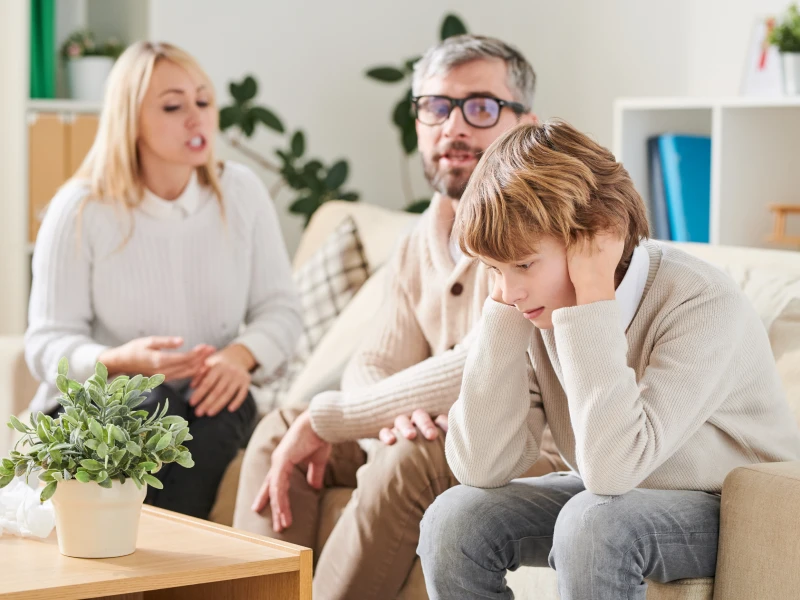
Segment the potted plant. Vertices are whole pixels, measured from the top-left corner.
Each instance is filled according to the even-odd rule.
[[[84,558],[106,558],[127,555],[135,551],[139,519],[148,484],[161,490],[162,484],[153,474],[165,463],[175,462],[188,469],[194,465],[190,452],[182,443],[191,439],[186,420],[178,416],[166,416],[168,403],[151,415],[135,408],[145,400],[144,394],[162,383],[165,377],[120,376],[109,382],[107,369],[99,362],[94,373],[83,385],[68,378],[68,362],[63,357],[58,366],[57,385],[62,394],[59,402],[65,410],[55,418],[40,412],[31,416],[30,426],[12,416],[8,425],[23,434],[10,456],[0,461],[0,488],[9,484],[15,476],[29,477],[35,474],[45,484],[40,496],[41,501],[53,498],[59,549],[63,555]]]
[[[783,20],[771,29],[769,36],[769,42],[777,47],[781,53],[783,70],[785,92],[790,95],[800,95],[800,12],[796,3],[789,6]]]
[[[71,98],[87,101],[98,102],[103,98],[105,82],[116,58],[120,55],[122,48],[121,44],[112,38],[102,44],[97,44],[91,32],[79,31],[69,36],[62,45],[61,54],[66,64],[67,73]]]

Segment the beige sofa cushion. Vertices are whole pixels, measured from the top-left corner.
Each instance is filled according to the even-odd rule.
[[[378,270],[360,289],[339,316],[333,325],[320,341],[296,378],[283,403],[283,407],[297,407],[306,406],[316,393],[339,388],[339,384],[344,368],[366,332],[383,302],[386,285],[386,267]]]

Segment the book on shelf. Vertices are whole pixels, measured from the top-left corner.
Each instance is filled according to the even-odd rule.
[[[659,239],[686,242],[709,242],[710,218],[711,154],[711,139],[707,136],[687,135],[671,133],[665,133],[648,139],[649,210],[654,238]]]

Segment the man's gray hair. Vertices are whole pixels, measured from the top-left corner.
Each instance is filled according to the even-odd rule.
[[[412,95],[419,95],[423,83],[432,76],[444,76],[455,67],[475,60],[497,58],[501,59],[506,63],[508,74],[508,85],[516,101],[524,105],[526,111],[532,108],[535,89],[536,76],[532,67],[519,51],[496,38],[467,34],[450,37],[428,50],[422,58],[415,64],[412,82]]]

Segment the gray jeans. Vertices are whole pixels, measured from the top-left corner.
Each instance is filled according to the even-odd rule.
[[[457,486],[441,494],[424,515],[418,549],[430,600],[483,598],[510,599],[515,597],[506,584],[505,572],[523,566],[549,566],[558,571],[558,589],[562,600],[609,600],[630,599],[645,600],[647,579],[662,582],[714,575],[717,555],[720,497],[706,492],[637,489],[620,496],[598,496],[585,490],[582,480],[574,474],[554,473],[542,477],[516,480],[501,488],[485,489]]]

